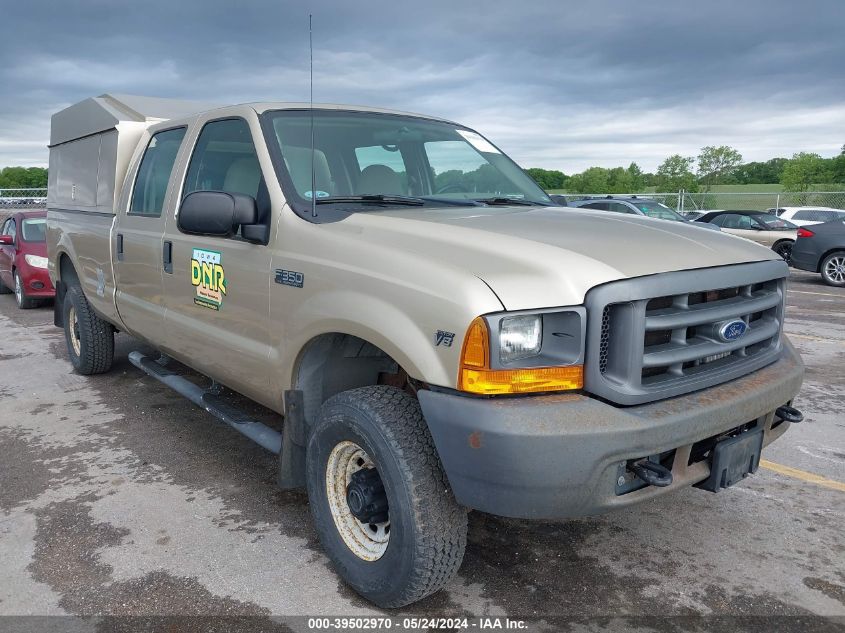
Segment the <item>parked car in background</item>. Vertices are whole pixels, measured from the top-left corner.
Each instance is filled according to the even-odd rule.
[[[559,206],[569,206],[568,198],[566,196],[558,194],[549,194],[549,198]]]
[[[568,206],[609,211],[613,212],[645,216],[653,218],[688,223],[692,222],[667,206],[653,199],[641,198],[637,196],[627,196],[623,197],[607,196],[606,198],[569,201]],[[719,230],[718,226],[703,224],[704,227]]]
[[[771,214],[760,211],[748,210],[725,210],[705,213],[695,222],[708,222],[717,225],[725,232],[740,236],[771,248],[788,262],[792,248],[796,238],[797,225]]]
[[[796,242],[792,250],[792,266],[802,270],[820,273],[824,282],[829,285],[839,287],[845,287],[845,221],[837,220],[832,222],[814,225],[811,229],[803,227],[798,229]]]
[[[814,225],[839,220],[845,220],[845,210],[828,207],[781,207],[768,209],[767,212],[773,214],[798,226]]]
[[[696,211],[680,211],[679,214],[683,216],[686,220],[692,221],[697,219],[706,213],[708,211],[700,211],[694,210]]]
[[[6,219],[0,230],[0,295],[14,291],[17,305],[22,309],[28,309],[36,306],[40,300],[55,297],[55,290],[47,270],[46,222],[46,211],[17,212]]]

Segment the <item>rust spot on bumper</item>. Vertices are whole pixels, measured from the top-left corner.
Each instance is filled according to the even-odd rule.
[[[474,449],[478,449],[481,448],[482,440],[482,436],[480,431],[476,431],[471,433],[468,437],[469,446]]]

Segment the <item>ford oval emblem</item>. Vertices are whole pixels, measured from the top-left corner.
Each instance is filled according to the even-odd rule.
[[[734,341],[742,337],[748,329],[748,325],[742,320],[738,319],[722,323],[718,330],[718,334],[720,339],[725,342],[729,342]]]

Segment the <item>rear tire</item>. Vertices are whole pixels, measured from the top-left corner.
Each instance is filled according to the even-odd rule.
[[[827,284],[836,287],[845,287],[845,251],[836,251],[825,257],[820,266],[820,271],[823,281]]]
[[[0,280],[0,295],[6,294],[10,294],[14,291],[13,290],[9,288]]]
[[[114,330],[111,324],[97,316],[91,308],[79,285],[72,285],[67,288],[63,308],[63,321],[69,357],[74,368],[79,374],[88,375],[108,372],[112,364],[114,353]]]
[[[419,600],[438,591],[454,576],[461,564],[466,544],[467,522],[466,510],[457,504],[449,486],[417,400],[402,390],[387,386],[371,386],[346,391],[332,397],[324,404],[308,442],[306,462],[307,487],[314,523],[323,547],[341,577],[359,594],[382,608],[397,608]],[[344,493],[354,474],[377,472],[387,504],[387,519],[361,522],[352,515]]]
[[[17,305],[19,309],[32,309],[38,304],[37,300],[26,296],[24,289],[24,285],[17,271],[13,271],[14,288],[14,292]]]

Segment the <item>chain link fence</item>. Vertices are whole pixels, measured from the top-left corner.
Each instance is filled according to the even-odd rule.
[[[845,191],[829,192],[722,192],[694,193],[680,191],[676,192],[623,194],[564,194],[568,200],[596,199],[610,196],[627,196],[631,195],[656,200],[683,214],[713,210],[755,210],[764,211],[786,207],[824,207],[845,210]]]
[[[11,209],[15,210],[24,209],[41,209],[46,208],[47,192],[46,188],[38,189],[0,189],[0,209]]]

